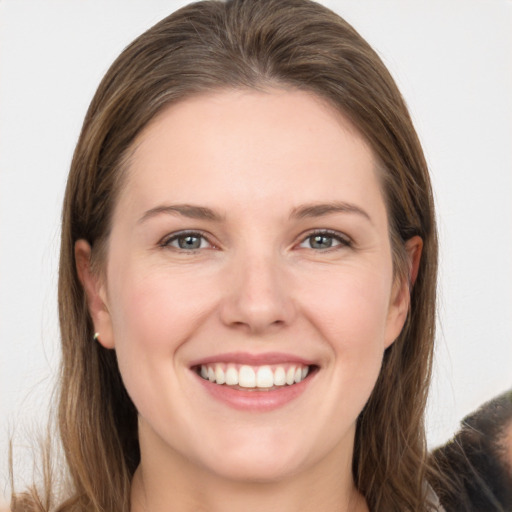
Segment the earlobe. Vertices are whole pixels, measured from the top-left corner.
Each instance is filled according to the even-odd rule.
[[[80,239],[75,244],[75,259],[78,276],[86,295],[88,308],[94,325],[95,332],[100,334],[90,342],[98,342],[106,348],[111,349],[115,347],[110,314],[107,306],[106,291],[103,280],[97,273],[93,271],[91,263],[91,248],[89,244],[86,240]]]
[[[386,348],[391,345],[401,332],[407,318],[410,304],[410,295],[417,278],[423,245],[422,239],[418,236],[415,236],[405,242],[405,247],[407,254],[407,273],[398,281],[395,284],[390,305],[388,320],[388,331],[386,339]]]

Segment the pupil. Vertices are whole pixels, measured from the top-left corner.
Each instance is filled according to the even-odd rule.
[[[180,248],[185,249],[196,249],[200,247],[200,238],[196,236],[188,235],[190,236],[181,237],[178,241]]]
[[[324,235],[316,235],[312,237],[312,239],[311,246],[314,248],[318,248],[322,249],[324,248],[328,248],[332,246],[332,238]]]

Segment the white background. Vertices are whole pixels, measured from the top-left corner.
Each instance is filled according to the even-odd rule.
[[[494,395],[512,386],[512,35],[512,0],[334,0],[323,2],[349,20],[377,50],[394,75],[410,107],[431,168],[437,204],[441,244],[439,320],[435,376],[428,413],[428,435],[430,447],[448,439],[463,416]],[[98,83],[115,57],[134,37],[185,2],[159,1],[0,0],[0,480],[6,473],[8,431],[17,431],[17,449],[31,442],[22,436],[44,423],[58,359],[59,343],[56,309],[56,289],[60,207],[69,164],[85,111]]]

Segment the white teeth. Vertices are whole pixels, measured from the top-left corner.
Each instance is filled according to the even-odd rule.
[[[284,386],[286,383],[286,375],[285,371],[283,367],[279,366],[280,367],[277,367],[274,373],[274,385],[279,386]]]
[[[234,366],[228,366],[226,373],[226,384],[229,385],[238,385],[239,379],[239,374],[237,370]]]
[[[239,374],[239,386],[242,387],[248,388],[252,387],[256,387],[256,376],[255,372],[252,367],[244,365],[240,367]]]
[[[216,365],[215,369],[215,373],[216,383],[219,384],[224,384],[225,382],[225,375],[223,370],[221,366],[220,365]]]
[[[288,370],[286,374],[286,384],[290,385],[294,384],[295,380],[295,367],[291,366]]]
[[[199,373],[203,379],[221,385],[225,384],[229,386],[239,386],[243,388],[256,388],[267,389],[277,386],[293,385],[300,382],[306,378],[309,372],[309,366],[298,364],[284,365],[277,365],[273,366],[267,365],[253,367],[248,365],[243,365],[239,366],[232,363],[228,364],[222,363],[201,365],[199,369]]]
[[[263,366],[258,369],[256,377],[256,387],[263,388],[271,388],[274,384],[274,376],[272,371],[269,366]]]

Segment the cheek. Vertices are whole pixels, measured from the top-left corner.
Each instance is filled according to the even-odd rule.
[[[385,340],[386,322],[388,316],[391,285],[391,271],[384,267],[375,267],[375,269],[364,269],[349,268],[339,272],[331,272],[321,288],[321,293],[310,293],[305,303],[310,318],[317,328],[332,345],[335,350],[343,350],[357,352],[369,349],[382,348]]]
[[[197,297],[199,285],[192,283],[183,283],[184,279],[179,274],[171,277],[167,273],[150,268],[146,269],[128,262],[124,262],[115,269],[111,270],[109,282],[109,308],[114,336],[115,348],[122,376],[129,393],[139,407],[141,398],[144,402],[147,396],[151,396],[151,391],[163,374],[172,379],[174,374],[172,370],[175,363],[175,353],[189,337],[201,306],[193,297]]]
[[[162,388],[162,379],[174,379],[183,354],[181,347],[186,346],[211,312],[217,298],[216,291],[220,288],[212,283],[212,276],[205,273],[174,269],[170,270],[160,265],[139,265],[135,262],[126,261],[113,268],[109,277],[109,295],[115,344],[120,370],[129,393],[137,404],[153,395],[152,389]]]
[[[113,277],[111,287],[115,291],[112,295],[113,310],[112,317],[117,346],[126,344],[126,340],[142,349],[149,351],[156,350],[160,352],[172,350],[186,338],[188,329],[202,313],[204,309],[205,293],[204,281],[176,271],[168,272],[153,268],[146,269],[133,266],[137,268],[120,268]]]
[[[388,315],[391,284],[391,270],[387,271],[387,267],[377,267],[373,270],[352,268],[342,272],[331,272],[329,280],[325,280],[322,295],[311,294],[307,304],[309,321],[327,344],[331,355],[326,367],[333,392],[324,398],[327,423],[334,425],[344,424],[348,419],[355,420],[367,401],[376,383],[380,370],[385,347],[387,319]]]
[[[325,451],[332,450],[331,441],[353,425],[367,401],[376,383],[380,370],[385,347],[385,338],[390,292],[392,281],[391,265],[376,265],[372,267],[356,266],[336,271],[330,270],[321,275],[316,275],[316,288],[312,287],[313,282],[301,290],[303,313],[313,330],[313,335],[320,332],[320,340],[327,346],[328,352],[323,369],[329,391],[324,394],[316,412],[322,423],[330,434],[325,436]],[[311,293],[316,289],[322,292]]]
[[[341,376],[344,380],[345,388],[359,389],[357,395],[362,397],[361,408],[372,390],[379,373],[385,348],[386,330],[386,320],[388,312],[389,290],[386,281],[377,276],[367,279],[361,278],[346,282],[339,299],[339,308],[331,310],[331,315],[338,319],[329,335],[336,353],[336,360],[342,367]]]

